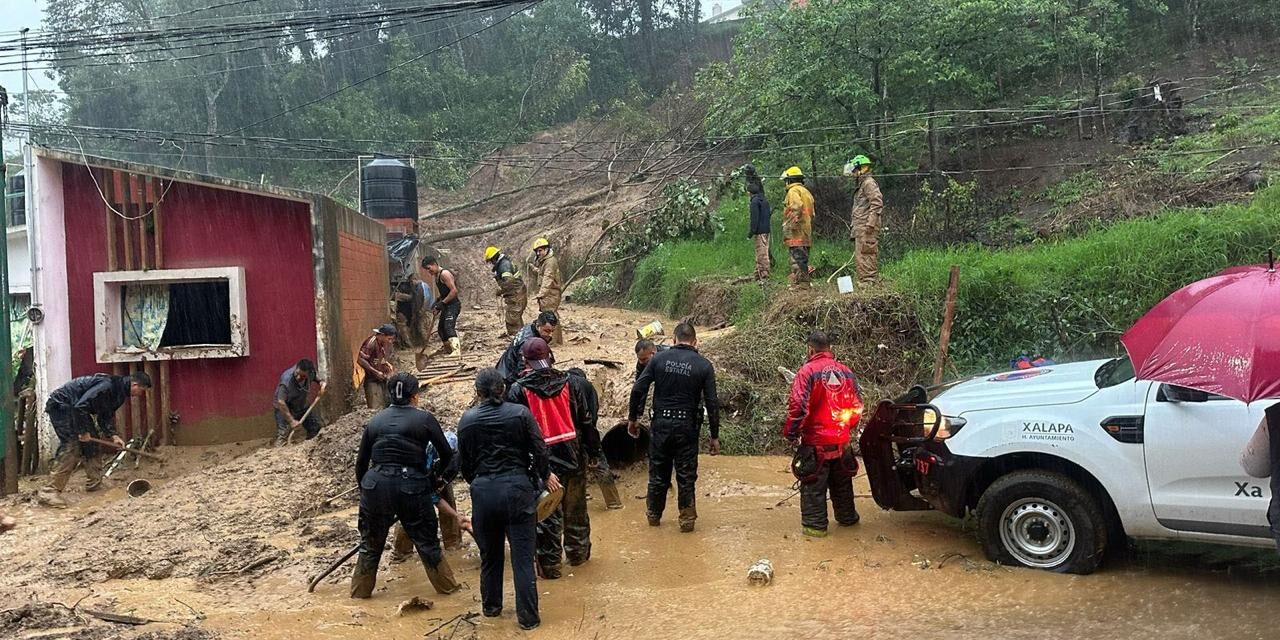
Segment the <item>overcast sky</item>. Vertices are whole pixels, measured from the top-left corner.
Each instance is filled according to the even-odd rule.
[[[0,38],[7,39],[14,36],[18,30],[27,27],[39,29],[43,14],[42,10],[43,0],[0,0],[0,4],[4,4],[4,10],[0,12]],[[0,70],[0,84],[12,93],[19,93],[22,89],[22,81],[21,72],[17,70]],[[40,75],[34,74],[34,79],[45,89],[51,88],[52,83]]]

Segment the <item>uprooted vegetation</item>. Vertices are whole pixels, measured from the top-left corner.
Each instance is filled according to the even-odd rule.
[[[783,451],[780,428],[786,410],[789,387],[778,368],[794,371],[806,361],[806,340],[810,331],[823,330],[832,337],[834,354],[856,372],[867,405],[899,394],[920,378],[929,365],[930,345],[906,297],[887,289],[873,289],[855,296],[832,298],[815,292],[777,293],[773,301],[760,315],[707,346],[707,353],[717,365],[719,393],[726,424],[721,435],[726,452],[734,454],[755,454]]]

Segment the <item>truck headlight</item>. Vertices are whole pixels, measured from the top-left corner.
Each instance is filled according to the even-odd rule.
[[[959,431],[967,422],[965,418],[942,415],[940,420],[940,424],[935,439],[942,440],[949,438]],[[934,410],[930,409],[925,409],[922,413],[922,436],[927,437],[932,430],[933,425],[938,416]]]

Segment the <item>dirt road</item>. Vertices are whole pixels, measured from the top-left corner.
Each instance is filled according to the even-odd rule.
[[[882,513],[866,498],[858,499],[863,523],[817,541],[800,536],[796,500],[775,506],[792,492],[784,457],[701,457],[698,532],[679,534],[672,505],[665,526],[650,529],[643,519],[644,470],[625,470],[621,488],[627,508],[609,512],[592,489],[593,558],[587,565],[567,571],[561,580],[539,582],[544,627],[527,634],[517,631],[509,585],[503,618],[457,622],[457,616],[478,612],[478,555],[472,545],[448,555],[466,590],[444,598],[432,593],[418,564],[384,565],[373,600],[355,602],[346,597],[350,563],[308,595],[307,579],[356,541],[354,502],[345,501],[313,518],[298,510],[350,483],[347,456],[361,423],[356,415],[327,428],[319,439],[282,450],[256,450],[250,446],[184,451],[147,496],[131,500],[120,487],[79,498],[72,508],[56,512],[7,501],[1,507],[22,517],[22,528],[0,539],[0,638],[111,638],[415,638],[444,625],[432,638],[994,638],[1275,639],[1275,612],[1280,609],[1280,587],[1274,573],[1255,567],[1256,553],[1166,549],[1115,559],[1093,576],[1064,576],[996,566],[984,560],[971,532],[938,513]],[[564,348],[561,360],[599,355],[624,360],[638,314],[608,309],[574,323],[569,337],[588,337]],[[30,603],[59,603],[159,620],[136,628],[74,616],[54,604],[19,610]],[[468,385],[433,388],[430,400],[450,426]],[[749,586],[746,569],[762,557],[772,561],[776,574],[772,586]],[[397,617],[396,606],[415,595],[435,601],[431,610]],[[605,375],[614,395],[622,394],[626,370]],[[469,332],[480,343],[496,342],[477,324]],[[857,492],[868,494],[865,478],[858,479]],[[261,558],[272,558],[264,566],[247,568]]]

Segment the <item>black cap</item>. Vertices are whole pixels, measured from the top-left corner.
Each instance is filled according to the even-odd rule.
[[[391,336],[396,336],[397,332],[396,328],[393,324],[384,324],[375,330],[376,333],[380,335]]]

